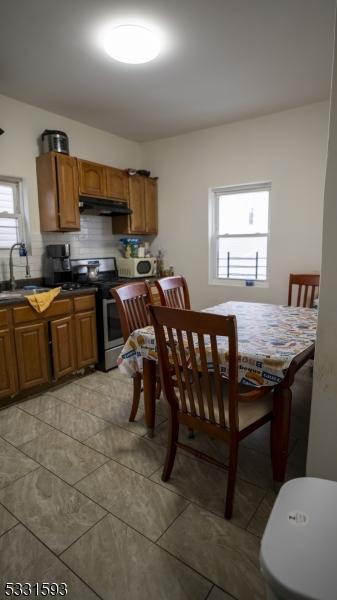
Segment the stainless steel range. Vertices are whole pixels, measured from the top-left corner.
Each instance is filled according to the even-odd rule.
[[[96,295],[97,325],[98,354],[99,358],[98,369],[106,371],[117,366],[117,359],[122,349],[124,343],[118,314],[115,301],[110,294],[110,289],[128,281],[128,280],[118,277],[118,271],[115,257],[108,258],[88,259],[71,259],[71,266],[73,274],[73,285],[81,287],[84,286],[93,286],[98,288]]]

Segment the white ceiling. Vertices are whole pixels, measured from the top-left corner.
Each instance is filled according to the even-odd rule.
[[[298,106],[328,98],[332,57],[335,0],[143,0],[116,0],[0,0],[0,93],[133,140],[146,141]],[[98,35],[103,25],[125,17],[129,20],[136,17],[160,27],[166,37],[166,46],[158,59],[143,65],[128,65],[116,62],[105,54],[99,44]]]

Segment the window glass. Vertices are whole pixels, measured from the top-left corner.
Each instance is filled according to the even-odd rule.
[[[15,214],[15,206],[14,193],[15,189],[13,185],[9,184],[5,185],[0,183],[0,213],[7,212],[5,213]]]
[[[20,191],[19,180],[8,181],[0,179],[0,249],[7,249],[16,243],[23,240],[23,221],[21,212]]]
[[[268,272],[267,268],[269,225],[269,206],[270,184],[261,184],[261,189],[258,185],[254,184],[213,190],[212,200],[213,204],[213,230],[211,234],[210,248],[212,253],[210,262],[213,278],[221,279],[248,280],[266,281]]]
[[[244,237],[246,238],[235,237],[219,238],[218,243],[217,274],[219,278],[242,279],[249,279],[266,280],[267,270],[267,236],[261,237]]]
[[[264,233],[268,233],[268,209],[269,191],[264,190],[262,191],[256,191],[241,193],[231,193],[219,195],[219,234],[243,234]]]

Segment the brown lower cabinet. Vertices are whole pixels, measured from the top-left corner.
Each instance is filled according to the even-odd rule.
[[[96,324],[96,317],[94,311],[88,311],[90,312],[75,314],[75,328],[76,334],[77,356],[78,367],[80,368],[88,365],[97,362],[97,347]]]
[[[75,351],[74,328],[73,317],[71,316],[55,320],[51,322],[51,342],[53,362],[54,372],[54,378],[58,379],[75,371],[76,369]]]
[[[43,322],[17,327],[14,329],[17,361],[19,384],[20,390],[25,390],[48,382],[50,378],[49,367],[47,324]]]
[[[16,361],[13,339],[13,336],[9,329],[0,330],[0,397],[12,396],[17,390]]]
[[[18,393],[56,381],[86,366],[95,364],[97,360],[97,346],[95,300],[94,294],[90,294],[66,299],[55,300],[47,311],[40,315],[27,305],[14,306],[0,312],[0,399],[13,396]]]

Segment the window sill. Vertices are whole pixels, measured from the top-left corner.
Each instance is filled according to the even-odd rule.
[[[224,279],[216,278],[214,279],[209,279],[208,284],[217,286],[238,287],[243,287],[248,289],[261,288],[269,288],[269,281],[254,281],[254,285],[246,285],[245,280],[229,279]]]

